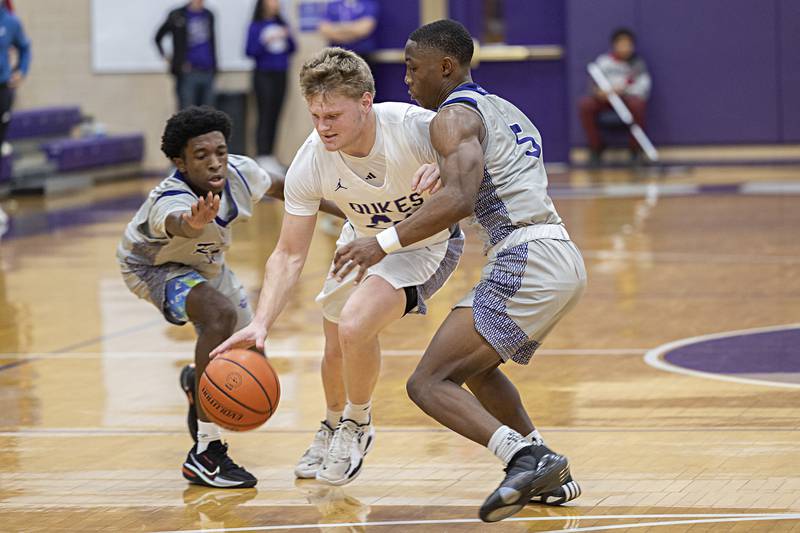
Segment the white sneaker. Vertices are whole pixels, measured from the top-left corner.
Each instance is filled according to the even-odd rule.
[[[317,472],[316,479],[334,485],[345,485],[357,477],[361,470],[364,456],[370,451],[374,441],[375,430],[371,422],[361,425],[350,419],[343,419],[335,431],[329,448],[321,466]]]
[[[315,435],[311,445],[305,452],[295,467],[294,471],[297,478],[304,479],[312,479],[316,477],[317,472],[322,464],[327,452],[334,433],[334,430],[328,425],[326,421],[322,421],[318,430]]]

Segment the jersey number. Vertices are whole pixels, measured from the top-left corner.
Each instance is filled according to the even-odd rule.
[[[520,138],[519,135],[522,131],[521,127],[517,124],[513,124],[509,126],[515,135],[517,145],[523,145],[530,141],[531,145],[531,149],[526,151],[525,154],[532,157],[539,157],[541,154],[541,148],[536,142],[534,138],[530,136]]]
[[[382,224],[393,225],[393,221],[386,215],[377,214],[372,216],[371,223],[367,225],[367,227],[374,228],[380,228]]]

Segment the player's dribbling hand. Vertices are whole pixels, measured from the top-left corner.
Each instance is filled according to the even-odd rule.
[[[334,266],[332,272],[336,279],[341,282],[355,267],[359,268],[354,284],[358,284],[364,277],[369,267],[379,262],[386,254],[379,244],[375,237],[367,237],[357,239],[345,245],[337,250],[334,257]]]
[[[191,207],[191,213],[184,213],[182,216],[183,220],[192,228],[196,230],[200,230],[207,224],[214,220],[220,208],[220,196],[216,195],[209,191],[206,197],[200,197]]]
[[[211,351],[208,358],[213,358],[232,349],[239,348],[248,349],[254,346],[262,353],[264,353],[265,339],[267,335],[266,328],[251,321],[249,325],[238,331]]]
[[[441,189],[442,183],[441,185],[439,166],[434,163],[426,163],[419,167],[412,179],[412,191],[419,193],[429,190],[432,195],[440,189]]]

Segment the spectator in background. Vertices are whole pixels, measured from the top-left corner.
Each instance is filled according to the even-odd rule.
[[[651,81],[645,62],[635,53],[635,36],[631,30],[622,28],[613,32],[611,39],[611,51],[600,55],[595,61],[632,114],[635,122],[643,129],[645,122],[646,101],[650,93]],[[593,94],[581,98],[579,102],[580,118],[588,140],[591,153],[590,165],[597,166],[600,162],[604,146],[597,123],[597,119],[601,112],[611,109],[607,94],[592,83]],[[639,157],[639,148],[634,138],[630,137],[630,147],[633,160]]]
[[[30,43],[19,20],[13,12],[13,7],[10,0],[4,0],[0,5],[0,154],[4,157],[10,156],[12,151],[10,145],[6,143],[5,139],[9,124],[15,89],[19,87],[27,74],[30,63]],[[7,231],[9,217],[0,207],[0,237]],[[16,64],[12,66],[8,51],[12,48],[16,48],[17,56]]]
[[[379,8],[378,0],[329,0],[324,19],[319,26],[319,31],[329,42],[331,46],[338,46],[353,51],[364,59],[372,71],[374,70],[370,55],[377,49],[377,38],[376,31]]]
[[[13,102],[15,90],[20,86],[28,72],[31,57],[30,44],[19,19],[13,12],[10,0],[4,0],[0,6],[0,143],[2,155],[10,155],[11,150],[10,145],[5,145],[5,139],[10,120],[10,112]],[[12,66],[9,54],[11,48],[15,48],[17,57],[16,64]]]
[[[258,119],[256,141],[259,166],[268,170],[280,170],[280,164],[273,155],[276,130],[286,91],[287,75],[290,55],[295,51],[295,43],[290,33],[288,26],[280,14],[279,0],[256,0],[252,21],[249,27],[246,49],[246,55],[254,59],[253,84],[258,106]]]
[[[204,0],[191,0],[188,4],[170,12],[167,18],[158,30],[155,39],[160,55],[166,59],[170,66],[170,71],[175,78],[175,85],[179,110],[194,105],[206,105],[213,106],[214,102],[213,82],[217,68],[216,53],[215,26],[213,13],[204,6]],[[171,34],[173,53],[168,59],[161,42],[167,34]]]

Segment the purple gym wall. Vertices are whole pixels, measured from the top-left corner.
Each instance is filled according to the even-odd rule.
[[[550,61],[500,62],[484,62],[473,70],[473,78],[490,92],[502,96],[517,105],[534,122],[542,136],[545,162],[567,162],[569,147],[566,114],[564,67],[564,60]],[[563,3],[559,0],[506,0],[505,8],[507,40],[509,44],[562,44],[551,39],[563,38]],[[409,101],[403,80],[404,66],[382,64],[374,66],[378,101]],[[481,32],[482,4],[481,0],[450,0],[450,16],[464,24],[474,36]],[[416,28],[419,14],[409,10],[395,11],[390,24],[396,26]],[[537,19],[536,10],[540,7],[542,11]],[[515,19],[525,19],[525,24],[518,23]],[[383,1],[382,8],[391,4]]]
[[[786,142],[800,142],[800,3],[796,0],[780,0],[778,7],[778,34],[780,38],[778,54],[780,74],[779,96],[782,103],[779,113],[779,120],[781,124],[782,140]]]
[[[573,145],[585,145],[585,137],[579,124],[574,103],[587,87],[585,64],[608,47],[608,35],[616,26],[628,26],[637,33],[639,48],[650,68],[653,79],[653,91],[648,112],[649,122],[647,130],[656,144],[774,143],[800,140],[800,78],[796,51],[800,46],[800,10],[794,0],[603,0],[567,0],[567,36],[569,93],[570,139]]]
[[[654,86],[649,109],[648,131],[657,145],[800,142],[800,27],[800,0],[505,0],[506,41],[510,44],[563,44],[565,53],[563,61],[484,63],[474,73],[475,79],[490,91],[509,99],[530,115],[544,137],[547,161],[565,161],[569,146],[585,146],[585,138],[577,118],[576,101],[587,89],[586,63],[608,48],[608,37],[613,29],[625,25],[637,33],[640,51],[650,66]],[[381,41],[384,47],[401,48],[405,38],[419,23],[419,0],[408,2],[382,0]],[[380,99],[407,100],[402,65],[381,65],[375,70]],[[464,23],[473,35],[480,35],[483,0],[449,0],[450,16]]]
[[[378,47],[382,49],[403,48],[409,34],[419,26],[419,15],[420,9],[419,0],[397,0],[391,1],[381,0],[378,21]]]

